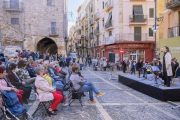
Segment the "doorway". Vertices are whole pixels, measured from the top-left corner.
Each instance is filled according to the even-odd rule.
[[[141,41],[141,27],[134,27],[134,41]]]

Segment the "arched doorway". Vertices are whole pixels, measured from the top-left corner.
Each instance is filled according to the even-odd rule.
[[[56,54],[57,52],[57,45],[56,44],[52,39],[48,38],[43,38],[45,39],[40,40],[37,45],[37,51],[38,51],[43,54],[46,53],[48,53],[52,55],[52,54]]]

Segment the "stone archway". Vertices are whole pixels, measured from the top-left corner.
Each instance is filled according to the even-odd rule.
[[[43,53],[56,54],[58,50],[57,44],[55,43],[56,42],[49,38],[44,38],[40,40],[37,44],[37,51],[38,51],[43,54]]]

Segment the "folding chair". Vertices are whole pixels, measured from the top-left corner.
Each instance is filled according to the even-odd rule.
[[[34,116],[35,115],[37,111],[41,109],[43,107],[44,107],[48,115],[48,116],[52,117],[50,116],[52,115],[49,115],[47,111],[48,111],[48,109],[52,103],[52,101],[43,101],[39,102],[38,106],[34,113],[31,115]],[[35,88],[35,93],[37,97],[38,100],[39,97],[38,93]],[[48,104],[48,107],[46,107],[46,104]]]
[[[71,103],[73,103],[75,100],[78,99],[81,105],[81,106],[84,106],[82,105],[82,101],[81,98],[82,98],[83,92],[82,93],[77,92],[73,89],[73,85],[72,82],[70,82],[70,89],[69,89],[69,95],[68,95],[68,98],[70,98],[69,100],[69,107],[71,105]],[[71,98],[70,97],[71,97]]]
[[[180,67],[178,67],[175,72],[175,76],[171,78],[171,84],[173,81],[174,86],[176,86],[175,83],[175,79],[178,78],[180,83]]]

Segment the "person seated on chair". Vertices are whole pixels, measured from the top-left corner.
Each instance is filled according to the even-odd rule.
[[[29,99],[32,87],[28,84],[24,82],[24,81],[19,78],[15,71],[16,71],[16,64],[12,63],[9,65],[10,70],[8,74],[8,78],[12,84],[13,85],[18,89],[20,89],[24,91],[23,98],[22,98],[24,103],[27,104],[28,104],[27,99]]]
[[[96,89],[92,83],[93,82],[87,82],[84,80],[82,81],[79,76],[78,74],[79,70],[79,67],[72,67],[72,72],[73,72],[70,78],[71,81],[73,85],[74,90],[80,93],[87,92],[89,92],[90,102],[88,103],[96,103],[96,102],[93,97],[93,92],[95,92],[97,96],[98,97],[103,95],[106,93],[101,93]]]
[[[138,59],[138,62],[136,64],[136,71],[138,71],[139,75],[140,78],[140,74],[142,70],[143,64],[143,59]]]
[[[6,69],[2,67],[0,67],[0,91],[11,91],[11,90],[15,92],[16,93],[20,103],[23,105],[22,98],[23,93],[24,95],[24,91],[23,90],[19,90],[16,88],[14,88],[16,87],[12,85],[6,77],[7,73],[6,74]]]
[[[30,65],[30,62],[26,63],[26,69],[28,72],[30,77],[32,78],[37,76],[35,72]]]
[[[18,63],[18,70],[17,68],[16,72],[20,79],[21,79],[25,82],[29,84],[33,84],[35,80],[35,77],[32,78],[30,77],[28,72],[24,67],[25,62],[22,60],[21,59]]]
[[[173,57],[172,60],[171,64],[172,68],[173,76],[175,76],[175,72],[178,67],[179,67],[179,63],[177,62],[175,57]]]
[[[59,104],[63,98],[62,93],[58,91],[56,91],[56,87],[51,87],[47,81],[47,79],[46,81],[43,77],[43,73],[44,69],[43,67],[37,67],[36,70],[37,76],[35,82],[35,86],[36,86],[39,99],[39,100],[43,102],[44,101],[48,101],[53,100],[53,101],[51,105],[51,106],[48,111],[47,111],[49,115],[56,115],[55,111],[57,111],[57,108]]]

